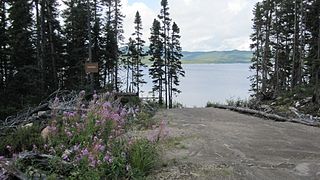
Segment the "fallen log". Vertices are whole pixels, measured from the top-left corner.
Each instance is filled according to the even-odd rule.
[[[313,121],[313,120],[298,118],[289,118],[280,116],[276,114],[272,114],[256,110],[246,108],[230,106],[217,104],[213,104],[212,106],[213,108],[224,109],[235,111],[240,113],[253,115],[269,119],[279,122],[289,122],[302,124],[310,126],[319,127],[320,127],[320,122]]]

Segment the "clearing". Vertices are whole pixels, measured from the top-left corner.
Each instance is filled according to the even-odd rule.
[[[320,128],[285,122],[278,122],[245,115],[226,110],[210,108],[186,108],[182,109],[163,110],[158,112],[154,118],[168,120],[169,136],[162,144],[164,148],[163,155],[164,160],[163,167],[158,170],[152,175],[151,179],[240,179],[248,179],[271,180],[275,179],[279,180],[284,179],[296,180],[301,179],[316,180],[320,179]]]

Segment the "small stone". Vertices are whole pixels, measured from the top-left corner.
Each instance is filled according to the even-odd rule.
[[[28,128],[33,126],[33,123],[30,123],[26,124],[23,126],[21,127],[24,128]]]
[[[48,126],[42,130],[41,133],[41,137],[45,140],[47,140],[49,137],[50,131],[50,127]]]
[[[39,111],[38,113],[38,117],[41,117],[46,116],[47,112],[45,111]]]

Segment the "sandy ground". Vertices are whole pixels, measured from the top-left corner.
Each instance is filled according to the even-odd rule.
[[[181,109],[165,110],[158,112],[155,118],[164,119],[168,121],[168,125],[170,132],[169,136],[163,143],[163,163],[159,169],[149,179],[232,179],[285,180],[294,180],[298,179],[315,180],[320,180],[320,128],[310,127],[302,125],[290,123],[278,122],[245,115],[230,111],[211,108],[187,108]]]

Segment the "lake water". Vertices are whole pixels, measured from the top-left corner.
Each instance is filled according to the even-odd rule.
[[[187,107],[204,107],[208,101],[215,102],[224,103],[228,99],[239,99],[237,98],[246,99],[249,97],[250,82],[248,78],[252,73],[249,69],[250,64],[188,64],[183,66],[187,76],[181,79],[181,83],[179,89],[183,92],[173,99]],[[152,97],[146,93],[151,91],[152,87],[152,83],[150,77],[146,75],[145,79],[148,83],[141,88],[144,92],[142,95]]]

